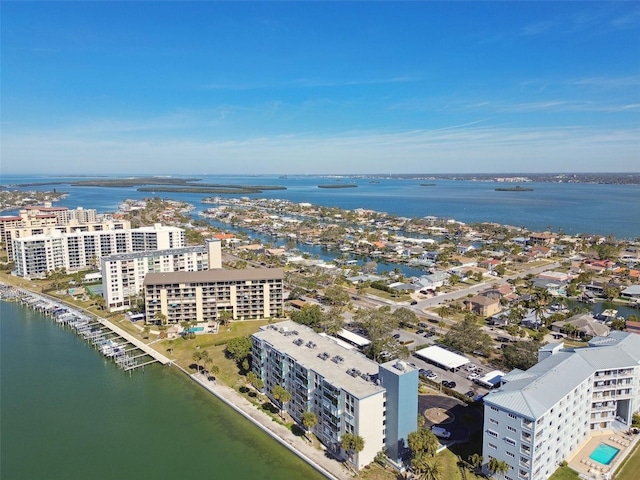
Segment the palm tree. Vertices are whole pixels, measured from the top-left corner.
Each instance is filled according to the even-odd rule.
[[[478,471],[481,467],[484,460],[483,456],[477,453],[473,453],[475,454],[470,455],[468,459],[468,463],[473,467],[475,471]]]
[[[488,464],[488,469],[491,473],[493,475],[497,474],[501,476],[505,475],[509,470],[509,465],[505,461],[501,461],[494,457],[492,457]]]
[[[421,462],[418,477],[421,480],[440,480],[444,472],[443,471],[442,467],[437,458],[433,457],[429,457],[431,458],[426,458]]]
[[[353,457],[354,453],[360,453],[364,448],[364,439],[360,436],[349,433],[345,433],[341,438],[340,443],[342,449],[346,451],[350,460],[353,464]]]
[[[212,363],[212,360],[209,355],[208,351],[205,350],[201,352],[201,359],[206,371],[207,366]]]
[[[291,394],[284,387],[280,385],[275,385],[273,388],[271,393],[273,398],[283,406],[279,408],[281,416],[284,420],[283,411],[287,402],[289,402],[291,398]]]
[[[312,412],[308,411],[307,411],[302,414],[302,423],[306,430],[307,436],[310,434],[312,428],[316,425],[317,425],[318,421],[316,414]]]
[[[228,310],[224,310],[220,312],[219,317],[220,322],[222,325],[226,325],[227,323],[233,319],[233,312]]]
[[[154,317],[156,321],[157,320],[161,326],[165,324],[167,320],[167,316],[159,310],[155,313]]]
[[[194,361],[196,363],[198,372],[200,371],[200,365],[199,363],[202,359],[202,352],[201,352],[198,350],[197,350],[193,353],[192,358]]]

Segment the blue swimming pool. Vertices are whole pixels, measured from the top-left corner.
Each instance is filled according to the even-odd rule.
[[[619,452],[620,450],[616,448],[604,443],[600,443],[592,453],[591,452],[590,458],[604,465],[609,465],[613,460]]]
[[[197,332],[201,332],[204,331],[204,327],[192,327],[188,329],[188,332],[193,332],[193,333]]]

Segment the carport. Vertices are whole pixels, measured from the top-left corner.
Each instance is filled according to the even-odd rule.
[[[449,351],[438,346],[431,346],[415,352],[415,355],[423,359],[428,362],[453,372],[457,370],[462,366],[470,362],[470,360],[465,357]]]
[[[500,386],[502,378],[505,374],[504,372],[498,370],[494,370],[475,380],[476,383],[489,389],[492,389]]]

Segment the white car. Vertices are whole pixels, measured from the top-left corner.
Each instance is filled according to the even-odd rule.
[[[432,373],[426,377],[429,378],[427,379],[434,381],[438,379],[438,375],[434,373]]]
[[[479,375],[476,373],[470,373],[467,377],[468,380],[476,380],[474,379],[479,378]]]
[[[451,434],[449,431],[441,427],[435,426],[431,426],[431,430],[434,434],[436,436],[440,438],[444,438],[446,439],[450,438]]]

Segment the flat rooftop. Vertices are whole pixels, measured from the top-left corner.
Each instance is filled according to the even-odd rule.
[[[207,253],[207,247],[203,245],[193,246],[159,250],[143,251],[120,254],[115,254],[103,257],[104,262],[105,261],[130,260],[145,257],[155,257],[177,255],[191,253]]]
[[[354,349],[347,349],[341,346],[329,337],[321,336],[310,328],[290,320],[275,324],[264,326],[254,336],[270,344],[276,349],[294,359],[308,370],[312,370],[324,378],[335,387],[340,388],[357,398],[362,399],[384,391],[384,388],[376,383],[378,376],[379,367],[377,363],[369,359]]]
[[[209,283],[225,281],[242,281],[265,280],[272,280],[283,279],[284,275],[284,270],[277,268],[261,268],[259,269],[252,269],[230,270],[219,269],[190,272],[179,272],[151,273],[147,274],[144,281],[144,285],[186,284],[193,283]]]

